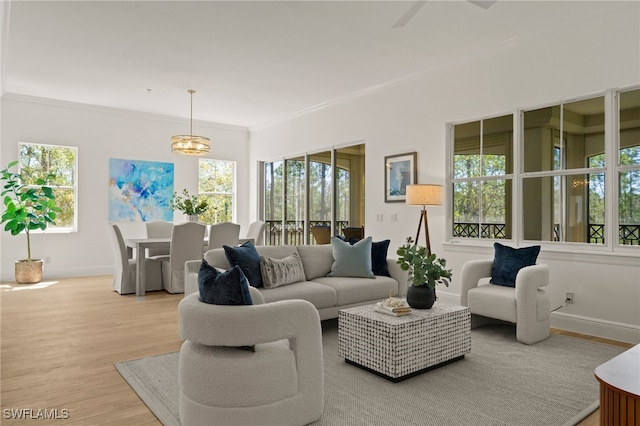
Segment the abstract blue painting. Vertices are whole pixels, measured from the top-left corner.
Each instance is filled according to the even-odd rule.
[[[170,205],[174,190],[174,163],[128,160],[111,158],[109,162],[109,221],[149,221],[156,220],[173,221],[173,210]]]

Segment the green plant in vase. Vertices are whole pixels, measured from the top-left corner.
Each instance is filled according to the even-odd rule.
[[[426,247],[421,246],[414,243],[411,237],[407,237],[407,243],[397,249],[398,258],[397,262],[403,271],[409,271],[411,276],[411,284],[407,296],[407,302],[411,305],[411,293],[432,293],[435,301],[435,288],[437,284],[443,284],[448,287],[452,276],[452,269],[446,269],[446,260],[442,258],[438,258],[435,253],[429,253]],[[433,300],[427,308],[431,307]]]
[[[190,220],[197,220],[197,216],[205,213],[209,207],[209,199],[196,195],[190,195],[187,189],[183,189],[181,196],[175,191],[172,200],[172,209],[180,211],[190,217]]]

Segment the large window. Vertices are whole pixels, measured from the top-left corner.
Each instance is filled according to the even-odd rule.
[[[229,161],[222,161],[210,159],[199,159],[199,195],[209,199],[211,207],[207,211],[207,212],[199,217],[200,221],[207,224],[213,224],[221,222],[233,222],[234,214],[235,172],[235,162]]]
[[[557,104],[541,108],[523,110],[516,116],[517,132],[508,123],[513,121],[512,115],[452,125],[452,153],[450,179],[452,191],[451,207],[453,218],[451,233],[452,237],[581,243],[595,245],[638,245],[640,241],[640,90],[634,89]],[[519,152],[518,161],[514,161],[513,152]],[[512,199],[519,200],[512,210]]]
[[[56,204],[61,210],[57,215],[55,223],[49,226],[48,230],[65,231],[74,231],[77,227],[76,207],[77,181],[77,148],[73,147],[26,143],[19,143],[20,171],[23,183],[28,185],[33,184],[40,178],[44,179],[51,174],[55,175],[54,179],[50,182],[54,190]]]
[[[507,115],[453,126],[453,177],[452,181],[453,203],[453,237],[490,238],[502,239],[511,237],[511,222],[510,218],[513,158],[512,150],[513,140],[513,115]]]
[[[522,112],[523,132],[523,185],[522,198],[523,236],[524,240],[571,242],[599,244],[604,243],[605,184],[606,159],[605,146],[605,96],[581,100]]]
[[[266,245],[316,243],[312,228],[317,226],[330,228],[333,235],[342,234],[342,230],[348,226],[360,227],[364,225],[364,144],[352,146],[263,163],[264,181],[262,199],[263,211],[266,224]]]

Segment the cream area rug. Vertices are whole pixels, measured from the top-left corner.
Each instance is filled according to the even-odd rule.
[[[488,326],[472,330],[472,350],[464,359],[427,372],[399,383],[394,383],[347,363],[337,355],[337,320],[323,321],[323,340],[325,375],[325,407],[323,417],[312,425],[538,425],[543,426],[576,424],[598,407],[599,387],[594,375],[594,368],[621,353],[624,349],[581,339],[553,334],[545,341],[530,346],[516,342],[514,328],[509,326]],[[118,363],[115,367],[154,414],[165,426],[180,425],[178,403],[178,352]]]

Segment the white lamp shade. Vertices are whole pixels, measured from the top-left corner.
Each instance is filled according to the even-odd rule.
[[[406,186],[406,205],[413,205],[425,206],[429,205],[442,205],[443,191],[443,185],[427,184],[414,184]]]

